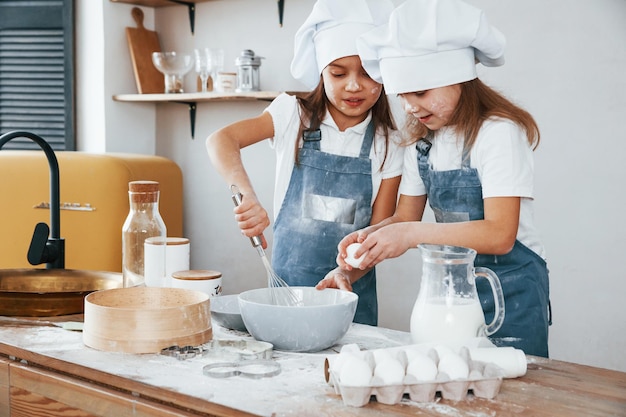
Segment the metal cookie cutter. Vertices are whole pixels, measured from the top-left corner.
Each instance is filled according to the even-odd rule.
[[[219,362],[203,366],[203,374],[209,376],[217,378],[225,378],[239,375],[254,379],[276,376],[281,372],[281,367],[279,363],[273,360],[245,360],[247,361],[235,362]]]
[[[238,362],[246,360],[271,359],[273,354],[273,346],[271,343],[247,340],[214,340],[204,345],[206,349],[204,356],[214,359],[215,362]]]
[[[205,344],[197,346],[181,346],[175,345],[167,347],[161,350],[160,354],[182,360],[191,359],[197,357],[207,357],[217,359],[222,362],[237,362],[241,360],[266,359],[272,359],[273,345],[267,342],[236,340],[213,340]]]
[[[200,355],[204,352],[201,346],[196,347],[190,346],[185,346],[181,347],[174,345],[161,350],[161,354],[166,356],[170,356],[180,360],[190,359]]]

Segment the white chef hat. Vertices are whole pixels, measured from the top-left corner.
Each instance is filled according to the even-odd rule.
[[[502,33],[488,23],[487,19],[482,11],[460,0],[408,0],[393,11],[387,24],[376,28],[362,35],[357,41],[358,50],[364,67],[370,76],[379,82],[384,82],[385,89],[388,94],[398,94],[441,87],[471,80],[477,77],[476,63],[479,62],[486,66],[501,66],[504,62],[505,39]]]
[[[315,4],[310,15],[299,29],[295,35],[294,56],[291,65],[291,72],[293,77],[312,89],[318,85],[322,70],[333,61],[339,58],[358,54],[356,46],[356,38],[363,33],[387,22],[389,16],[393,8],[393,3],[388,0],[318,0]]]

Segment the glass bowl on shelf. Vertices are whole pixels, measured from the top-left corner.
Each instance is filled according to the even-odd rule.
[[[152,52],[152,60],[154,65],[160,72],[164,74],[165,84],[164,93],[184,93],[183,82],[184,76],[194,67],[194,57],[190,54],[174,52]]]

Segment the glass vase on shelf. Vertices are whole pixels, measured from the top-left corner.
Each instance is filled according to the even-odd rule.
[[[198,75],[200,79],[200,85],[199,92],[207,92],[213,90],[208,87],[211,68],[211,59],[210,52],[208,48],[203,48],[194,50],[195,60],[195,70]]]
[[[223,70],[224,62],[224,51],[220,48],[198,48],[194,50],[195,62],[195,69],[198,76],[198,92],[205,92],[214,91],[215,82],[217,78],[217,74]]]
[[[224,50],[221,48],[208,48],[207,47],[211,62],[210,73],[210,77],[214,84],[217,77],[217,73],[224,71]]]
[[[153,64],[164,76],[164,93],[168,94],[179,93],[184,93],[183,83],[185,75],[193,68],[194,62],[192,55],[184,53],[170,52],[153,52],[152,55]]]

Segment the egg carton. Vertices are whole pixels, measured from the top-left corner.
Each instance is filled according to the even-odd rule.
[[[371,380],[366,384],[351,385],[341,381],[340,372],[327,361],[326,366],[326,372],[327,382],[333,387],[336,394],[341,395],[344,404],[353,407],[361,407],[367,404],[374,396],[377,402],[390,405],[398,404],[406,394],[411,401],[420,402],[434,402],[438,395],[447,400],[456,401],[464,400],[470,392],[477,397],[489,399],[496,397],[499,392],[505,372],[497,364],[471,360],[467,348],[461,348],[457,355],[464,360],[467,367],[467,378],[451,378],[448,373],[438,370],[435,378],[431,380],[418,380],[414,375],[406,374],[402,379],[402,383],[388,384],[383,379],[373,374]],[[359,356],[368,363],[373,372],[377,364],[377,358],[384,356],[376,353],[390,353],[401,362],[406,370],[408,359],[405,351],[394,349],[388,351],[381,349],[377,351],[359,352],[352,351],[344,354]],[[426,354],[438,365],[442,350],[431,349]],[[448,370],[454,375],[453,370]]]

